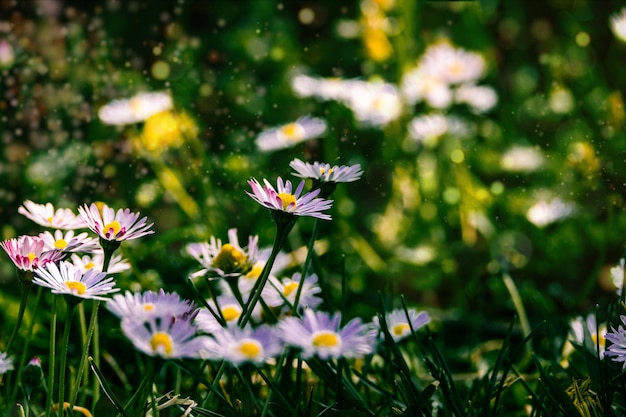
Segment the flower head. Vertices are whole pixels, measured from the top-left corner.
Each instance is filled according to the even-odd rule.
[[[223,327],[234,328],[237,324],[243,313],[243,308],[234,295],[228,294],[223,294],[216,297],[213,307],[213,311],[223,319],[225,326],[223,326],[213,313],[206,308],[200,308],[198,313],[194,320],[194,324],[202,331],[211,334]],[[261,313],[261,305],[256,305],[252,313],[254,317],[260,317]]]
[[[51,262],[56,262],[61,260],[65,255],[59,250],[52,250],[46,251],[44,239],[34,236],[28,236],[24,235],[19,237],[1,242],[0,245],[10,257],[18,269],[25,271],[31,271],[44,266]]]
[[[183,358],[198,358],[200,355],[200,351],[204,344],[205,336],[196,336],[196,327],[188,320],[171,320],[156,318],[145,321],[128,318],[124,318],[121,323],[121,327],[124,334],[133,344],[136,349],[150,356],[168,359]]]
[[[148,291],[141,293],[132,293],[127,291],[123,294],[116,294],[108,301],[106,306],[109,311],[121,319],[128,318],[140,321],[147,321],[157,317],[161,317],[168,320],[172,317],[178,318],[190,316],[196,310],[196,306],[193,302],[182,299],[177,293],[167,293],[161,288],[158,293],[153,291]]]
[[[618,40],[623,41],[621,42],[626,42],[626,8],[622,8],[620,12],[611,16],[609,22],[611,30]]]
[[[247,247],[243,248],[239,245],[237,234],[237,229],[233,228],[228,230],[229,243],[223,244],[221,240],[212,236],[210,242],[192,243],[186,246],[187,252],[199,262],[205,268],[191,275],[193,277],[201,275],[205,275],[209,272],[213,272],[215,275],[223,277],[230,276],[237,276],[249,272],[256,261],[258,246],[258,236],[249,236]]]
[[[104,255],[101,249],[96,252],[91,254],[81,256],[75,253],[72,254],[70,260],[76,268],[84,272],[93,269],[97,271],[102,271],[104,262]],[[131,268],[130,264],[119,255],[113,255],[107,269],[108,274],[123,272]]]
[[[612,328],[611,332],[607,332],[605,336],[607,341],[612,342],[608,346],[605,351],[605,356],[609,357],[613,360],[617,362],[623,362],[623,367],[626,368],[626,329],[620,324],[617,329]],[[623,324],[626,325],[626,316],[622,315],[621,314],[620,318]]]
[[[319,137],[325,133],[327,126],[325,120],[318,118],[308,116],[304,116],[299,118],[294,122],[277,127],[272,128],[261,133],[256,140],[256,144],[261,151],[270,151],[292,147],[301,142]]]
[[[398,341],[410,335],[411,333],[411,326],[415,332],[416,331],[430,322],[430,317],[427,312],[423,311],[418,313],[415,309],[408,309],[408,319],[404,310],[398,309],[386,314],[385,319],[389,332],[394,341]],[[375,316],[373,322],[376,327],[380,327],[379,318]]]
[[[210,338],[206,338],[202,351],[201,356],[206,359],[223,359],[235,365],[239,365],[248,362],[259,364],[263,364],[267,359],[274,357],[280,354],[283,348],[275,329],[268,326],[260,326],[254,329],[220,328],[215,330]]]
[[[322,292],[317,282],[319,278],[314,274],[309,276],[303,281],[300,273],[295,273],[292,278],[287,278],[280,281],[275,278],[270,278],[270,286],[271,290],[263,294],[263,299],[270,307],[278,307],[285,306],[290,310],[295,302],[295,298],[299,288],[302,284],[301,294],[298,303],[298,307],[307,307],[314,308],[320,305],[323,300],[317,295]]]
[[[89,206],[86,205],[79,207],[79,214],[86,223],[88,228],[94,232],[102,239],[109,241],[121,241],[135,239],[155,232],[150,229],[154,223],[147,224],[147,217],[144,217],[139,220],[139,213],[134,213],[127,209],[120,209],[116,212],[111,208],[104,204],[101,211],[96,203],[93,203]]]
[[[293,175],[303,178],[309,178],[323,182],[332,182],[337,183],[357,181],[362,176],[363,172],[360,165],[356,164],[351,166],[331,166],[330,164],[317,162],[312,163],[304,162],[297,158],[290,162],[290,167],[296,171]]]
[[[272,210],[281,211],[297,216],[309,216],[319,218],[325,220],[331,220],[331,216],[321,212],[330,208],[333,201],[315,197],[320,193],[319,189],[307,193],[301,196],[302,191],[304,187],[304,179],[294,191],[290,181],[285,182],[279,177],[277,183],[277,190],[265,179],[263,188],[255,178],[248,182],[252,189],[253,193],[247,192],[247,194],[260,204]]]
[[[617,295],[621,295],[623,288],[625,275],[624,277],[625,258],[621,258],[618,265],[615,266],[610,269],[610,273],[611,279],[616,289]]]
[[[607,328],[606,325],[602,324],[598,325],[595,314],[590,314],[585,317],[577,317],[570,321],[570,329],[569,336],[572,341],[580,345],[585,346],[595,353],[597,351],[601,360],[604,356],[605,352]],[[564,355],[568,354],[568,351],[574,348],[570,346],[564,347]]]
[[[114,125],[122,125],[131,124],[143,121],[154,114],[169,110],[173,107],[173,102],[171,97],[168,93],[162,92],[151,92],[147,93],[140,93],[129,99],[115,100],[99,109],[98,115],[101,121],[107,124]]]
[[[0,375],[2,375],[9,371],[13,369],[13,361],[11,357],[8,357],[7,353],[1,352],[0,353]]]
[[[90,270],[84,273],[78,269],[71,263],[63,260],[58,266],[54,263],[49,263],[46,267],[35,270],[36,277],[33,279],[33,283],[45,287],[50,288],[54,294],[66,294],[85,299],[108,300],[104,296],[120,290],[114,287],[115,283],[112,277],[107,278],[105,273]]]
[[[48,231],[40,233],[39,236],[44,242],[44,246],[45,250],[59,250],[65,252],[92,252],[99,249],[98,240],[92,237],[91,237],[85,232],[76,235],[72,230],[65,232],[57,229],[53,234]]]
[[[331,314],[324,312],[316,312],[307,308],[302,319],[288,317],[282,320],[278,326],[282,338],[285,343],[302,349],[302,356],[306,359],[316,355],[323,360],[342,357],[360,357],[373,351],[373,336],[366,325],[362,324],[360,318],[355,318],[350,321],[341,329],[340,325],[341,317],[340,313]]]
[[[526,215],[528,220],[535,225],[540,228],[544,227],[559,220],[570,216],[576,210],[573,204],[565,202],[559,198],[556,197],[549,201],[543,200],[539,201],[529,208]]]
[[[29,200],[25,200],[23,205],[18,208],[18,212],[41,226],[59,229],[78,229],[87,227],[85,221],[80,217],[73,213],[72,210],[65,208],[59,208],[55,210],[54,206],[50,203],[42,204],[35,203]]]

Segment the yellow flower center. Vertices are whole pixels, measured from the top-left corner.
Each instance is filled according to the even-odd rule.
[[[150,312],[154,310],[155,306],[151,303],[146,303],[148,304],[144,304],[143,308],[145,312]]]
[[[338,334],[334,332],[330,331],[320,331],[315,334],[312,340],[313,346],[320,348],[331,348],[340,346],[341,340]]]
[[[410,331],[410,327],[408,323],[401,323],[394,325],[391,330],[392,330],[392,334],[396,336],[400,336],[404,335],[407,331]]]
[[[286,139],[297,141],[302,139],[304,135],[304,130],[300,124],[296,123],[292,123],[285,125],[280,128],[280,132],[284,135]]]
[[[110,233],[113,236],[115,236],[120,232],[121,228],[121,224],[116,220],[113,221],[104,226],[104,228],[103,232],[106,234]]]
[[[262,347],[258,341],[254,340],[246,339],[248,340],[244,340],[239,344],[238,349],[241,354],[250,359],[258,357],[263,351]]]
[[[84,266],[85,270],[89,270],[93,268],[96,265],[93,262],[89,262]]]
[[[228,243],[223,245],[218,254],[214,258],[211,267],[219,269],[227,273],[238,271],[246,267],[247,261],[246,255],[241,251],[231,244]]]
[[[27,254],[27,258],[28,258],[30,263],[32,264],[33,262],[37,257],[37,255],[32,252],[30,252]]]
[[[246,279],[255,280],[260,276],[264,268],[264,264],[262,264],[256,263],[248,273],[244,276]]]
[[[53,218],[54,220],[53,216],[51,216],[46,219],[48,222],[48,223],[52,224],[53,222]]]
[[[287,297],[299,287],[299,283],[297,282],[292,281],[284,285],[283,292],[283,294]]]
[[[58,249],[64,249],[67,247],[68,243],[66,240],[62,239],[59,239],[54,242],[54,247]]]
[[[278,197],[281,201],[282,202],[283,210],[286,210],[289,205],[293,204],[294,209],[296,206],[296,198],[293,194],[287,193],[278,193]]]
[[[129,101],[129,106],[133,114],[137,115],[143,113],[144,109],[146,108],[146,104],[145,100],[141,97],[134,97],[136,98],[131,98]]]
[[[167,356],[171,355],[173,351],[173,342],[171,337],[168,333],[162,332],[156,332],[150,340],[150,345],[153,351],[154,352],[163,354]]]
[[[83,295],[86,291],[86,286],[83,282],[75,281],[68,281],[64,283],[72,292],[77,294],[79,295]]]
[[[231,306],[225,306],[221,311],[223,316],[226,321],[227,322],[231,322],[238,319],[239,318],[241,314],[241,310],[238,308],[234,306],[230,305]]]
[[[328,172],[328,174],[331,174],[333,171],[332,167],[331,169],[330,167],[328,171],[327,171],[323,168],[320,168],[320,174],[323,175],[327,172]]]

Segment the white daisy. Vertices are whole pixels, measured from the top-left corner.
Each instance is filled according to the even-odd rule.
[[[120,290],[114,287],[115,283],[112,277],[107,278],[105,273],[90,270],[84,273],[69,262],[63,260],[58,266],[54,263],[49,263],[44,267],[35,270],[36,277],[33,279],[33,283],[45,287],[50,288],[54,294],[67,294],[86,299],[108,300],[104,296]]]
[[[48,231],[40,233],[39,236],[44,242],[44,246],[45,250],[60,250],[64,252],[92,252],[99,249],[98,239],[91,237],[85,232],[75,235],[74,231],[72,230],[65,232],[57,229],[53,234]]]
[[[107,124],[114,125],[122,125],[131,124],[143,121],[155,114],[169,110],[173,107],[173,102],[171,97],[168,93],[162,92],[152,92],[148,93],[140,93],[129,99],[115,100],[99,109],[98,115],[101,121]]]
[[[104,255],[101,249],[96,252],[91,254],[83,255],[82,256],[75,253],[72,254],[70,260],[76,268],[84,272],[93,269],[97,271],[102,271],[104,260]],[[130,263],[123,259],[121,255],[113,255],[107,269],[107,273],[109,274],[122,272],[130,269],[131,267]]]
[[[35,203],[29,200],[25,200],[23,205],[18,208],[18,212],[41,226],[59,229],[78,229],[87,227],[84,220],[72,212],[72,210],[65,208],[59,208],[55,210],[54,206],[50,203],[42,204]]]
[[[626,8],[622,8],[619,13],[611,15],[610,19],[609,24],[611,30],[618,40],[623,41],[621,42],[626,42]]]
[[[260,151],[270,151],[292,147],[300,143],[311,139],[318,138],[324,134],[327,128],[327,124],[324,119],[312,117],[304,116],[299,118],[294,122],[277,127],[272,128],[260,133],[256,139],[256,143]]]

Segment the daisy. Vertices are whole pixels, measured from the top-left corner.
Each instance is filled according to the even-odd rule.
[[[87,227],[83,219],[72,212],[72,210],[65,208],[59,208],[55,210],[54,206],[50,203],[42,204],[35,203],[29,200],[25,200],[23,205],[18,208],[18,212],[41,226],[59,229],[78,229]]]
[[[327,128],[327,124],[325,120],[318,118],[307,116],[299,117],[295,122],[290,123],[264,131],[256,139],[256,143],[260,151],[270,151],[292,147],[301,142],[322,136],[325,132]]]
[[[610,269],[610,273],[611,279],[616,289],[617,295],[621,295],[624,282],[624,273],[625,259],[621,258],[618,265],[615,266]]]
[[[253,193],[245,192],[261,205],[272,210],[280,211],[297,216],[310,216],[325,220],[331,220],[331,216],[321,212],[330,208],[333,201],[315,197],[320,193],[319,189],[312,191],[300,196],[304,187],[305,182],[303,179],[294,192],[290,181],[285,182],[279,177],[277,181],[277,190],[265,179],[263,188],[255,178],[248,182],[252,189]]]
[[[610,23],[610,28],[613,33],[617,39],[623,42],[626,42],[626,8],[622,8],[619,14],[615,14],[611,15],[609,23]]]
[[[102,239],[108,241],[121,241],[139,238],[155,232],[150,229],[154,223],[147,224],[147,217],[144,217],[139,220],[139,213],[134,213],[127,209],[120,209],[116,212],[105,204],[99,209],[97,203],[93,203],[89,206],[85,205],[78,208],[80,215],[86,223],[87,227],[98,235]]]
[[[610,357],[614,361],[619,362],[623,362],[623,368],[626,368],[626,331],[622,325],[618,325],[618,329],[612,328],[611,332],[607,332],[605,336],[606,340],[612,343],[605,349],[605,356]],[[622,323],[626,325],[626,316],[622,315],[620,317]]]
[[[330,164],[317,162],[311,163],[304,162],[297,158],[290,162],[290,167],[296,171],[293,175],[302,178],[309,178],[323,182],[332,182],[337,183],[358,181],[363,173],[359,164],[348,166],[330,166]]]
[[[64,252],[92,252],[100,248],[97,239],[91,237],[85,232],[75,235],[73,230],[68,231],[65,233],[60,230],[56,230],[53,234],[48,231],[39,234],[39,236],[44,242],[44,246],[45,250],[60,250]]]
[[[216,297],[213,304],[213,311],[220,315],[228,328],[237,327],[237,324],[243,313],[243,309],[241,305],[233,295],[227,294],[223,294]],[[194,320],[195,325],[202,331],[210,334],[224,327],[207,308],[200,308],[198,313]],[[261,306],[257,305],[253,311],[252,316],[259,318],[261,314]]]
[[[419,142],[430,142],[435,141],[447,134],[457,136],[466,136],[469,132],[469,128],[466,123],[462,120],[453,116],[448,116],[436,113],[413,118],[409,124],[408,129],[410,137]]]
[[[344,357],[348,358],[355,357],[361,357],[372,352],[374,340],[372,334],[359,318],[355,318],[348,322],[344,327],[340,329],[341,313],[330,314],[325,312],[315,312],[307,308],[302,319],[291,317],[284,318],[278,326],[280,336],[286,344],[302,349],[302,358],[307,359],[317,355],[322,360]]]
[[[128,290],[123,294],[116,294],[108,301],[106,306],[109,311],[121,319],[127,318],[131,318],[137,321],[148,321],[159,316],[168,320],[172,317],[180,318],[190,316],[196,310],[196,306],[193,302],[183,299],[176,293],[167,293],[161,288],[158,293],[153,291],[148,291],[141,293],[132,293]]]
[[[497,103],[497,94],[491,87],[485,86],[478,86],[470,84],[463,84],[456,89],[455,94],[455,102],[468,105],[473,112],[479,114],[484,113],[492,109]]]
[[[431,74],[437,74],[443,80],[450,84],[458,84],[476,81],[483,75],[486,66],[485,61],[479,54],[467,51],[461,48],[457,48],[446,42],[433,45],[427,48],[420,61],[420,64],[424,70]]]
[[[404,310],[398,309],[386,314],[385,319],[389,332],[394,341],[398,341],[410,335],[411,335],[411,326],[415,332],[420,328],[430,323],[430,317],[427,312],[423,311],[418,313],[415,309],[409,309],[408,312],[409,319],[407,321],[407,315]],[[380,329],[379,317],[374,317],[373,322],[376,328]]]
[[[136,349],[150,356],[168,359],[183,358],[199,358],[201,349],[204,345],[205,336],[196,336],[196,327],[188,320],[163,320],[156,318],[145,321],[136,320],[131,318],[126,318],[121,321],[121,327],[124,334],[132,343]]]
[[[129,99],[114,100],[101,108],[98,113],[100,120],[104,123],[112,125],[122,125],[131,124],[143,121],[155,114],[169,110],[173,107],[173,102],[171,97],[168,93],[162,92],[152,92],[150,93],[140,93]]]
[[[533,147],[527,146],[515,145],[510,148],[503,154],[499,165],[505,170],[511,172],[530,172],[534,171],[542,166],[544,162],[544,157],[541,151]]]
[[[94,270],[90,270],[84,273],[75,267],[70,262],[62,261],[58,266],[54,263],[50,263],[44,268],[40,268],[35,271],[36,276],[33,280],[33,283],[44,287],[50,288],[54,294],[67,294],[84,299],[107,300],[104,296],[120,290],[114,287],[115,283],[112,277],[106,277],[106,273],[98,272]]]
[[[574,206],[571,204],[563,201],[558,197],[548,201],[542,200],[533,205],[527,212],[526,216],[529,221],[538,227],[542,228],[557,221],[570,216],[574,211]]]
[[[96,252],[91,254],[81,256],[74,253],[71,256],[70,260],[76,268],[84,272],[93,269],[97,271],[102,271],[104,262],[104,255],[101,249]],[[122,272],[130,269],[131,265],[123,259],[121,255],[113,255],[107,269],[107,273],[109,274]]]
[[[286,278],[281,281],[275,278],[269,277],[270,286],[273,290],[263,294],[263,298],[268,305],[272,307],[279,307],[284,306],[290,310],[293,306],[298,289],[302,285],[301,293],[298,303],[298,307],[307,307],[314,308],[320,305],[323,300],[317,295],[322,292],[318,284],[318,277],[314,274],[309,276],[303,281],[300,273],[295,273],[292,278]]]
[[[43,267],[49,263],[53,263],[62,260],[65,255],[59,250],[55,250],[45,251],[45,243],[41,238],[34,236],[28,236],[24,235],[19,237],[1,242],[0,245],[9,256],[18,269],[25,271],[32,271],[38,268]]]
[[[416,67],[405,74],[402,79],[401,84],[401,91],[404,98],[411,106],[423,101],[431,107],[435,109],[446,109],[452,104],[454,95],[448,83],[443,80],[438,74],[432,74],[420,67]]]
[[[2,375],[9,371],[13,369],[13,359],[9,357],[8,357],[7,353],[1,352],[0,353],[0,375]]]
[[[384,126],[397,119],[401,114],[403,109],[400,95],[396,87],[392,84],[381,82],[363,82],[353,85],[348,98],[344,100],[346,105],[351,109],[356,119],[364,125],[377,127]]]
[[[570,322],[570,331],[569,335],[572,341],[583,346],[591,346],[594,353],[599,348],[598,354],[601,360],[604,356],[606,343],[607,326],[605,324],[597,325],[595,314],[589,314],[586,318],[582,317],[577,317]]]
[[[247,247],[243,248],[239,244],[236,227],[228,230],[229,243],[223,244],[221,240],[211,236],[210,242],[194,243],[186,245],[186,251],[205,268],[191,275],[190,277],[203,276],[210,272],[221,277],[237,276],[249,272],[256,261],[258,246],[258,236],[249,236]]]
[[[214,332],[211,338],[206,338],[200,355],[205,359],[221,360],[223,359],[235,365],[239,365],[247,362],[261,365],[270,358],[277,356],[282,352],[283,347],[275,329],[268,326],[260,326],[254,329],[247,328],[242,330],[237,328],[227,329],[222,328]]]

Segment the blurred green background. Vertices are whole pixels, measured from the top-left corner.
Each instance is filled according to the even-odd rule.
[[[546,318],[564,338],[568,319],[616,298],[609,272],[623,254],[626,219],[623,208],[626,180],[623,90],[626,86],[626,48],[609,29],[609,16],[619,11],[616,3],[605,1],[361,1],[120,1],[0,1],[0,41],[11,53],[0,54],[0,215],[3,239],[42,231],[16,211],[25,199],[72,208],[94,201],[141,212],[155,222],[156,235],[123,247],[134,268],[119,279],[121,288],[166,288],[191,296],[185,281],[197,265],[182,251],[185,244],[215,236],[227,240],[227,229],[237,227],[241,242],[258,233],[261,246],[270,247],[275,229],[267,212],[246,196],[248,178],[293,178],[288,163],[294,158],[342,164],[361,164],[365,174],[360,181],[338,187],[331,221],[323,223],[318,268],[334,289],[326,307],[339,307],[341,275],[347,274],[349,314],[370,317],[379,309],[379,290],[395,305],[402,294],[410,304],[431,310],[441,321],[462,326],[468,345],[502,333],[516,312],[500,276],[508,269],[519,290],[532,324]],[[474,134],[467,138],[444,137],[433,147],[412,146],[406,127],[410,119],[433,111],[422,104],[407,108],[399,118],[383,127],[362,126],[344,104],[297,96],[291,87],[291,77],[299,72],[322,77],[376,79],[399,85],[403,74],[416,63],[426,48],[441,39],[483,56],[488,67],[480,83],[497,91],[498,106],[479,116],[460,108],[447,111],[471,120]],[[96,115],[99,108],[114,99],[127,98],[141,91],[170,91],[177,109],[192,118],[193,141],[148,155],[137,150],[133,140],[141,127],[116,127],[103,124]],[[264,129],[292,121],[306,113],[327,119],[329,129],[324,138],[270,153],[259,153],[253,139]],[[574,209],[569,215],[538,225],[529,220],[528,211],[535,203],[558,199]],[[17,306],[20,292],[8,256],[0,265],[2,300]],[[506,158],[516,146],[532,149],[542,162],[531,170],[510,168]],[[157,173],[166,165],[197,205],[198,211],[182,207],[167,179]],[[305,247],[313,222],[303,218],[289,237],[287,253]],[[367,14],[373,7],[385,24],[381,30]],[[450,156],[460,149],[461,161]]]

